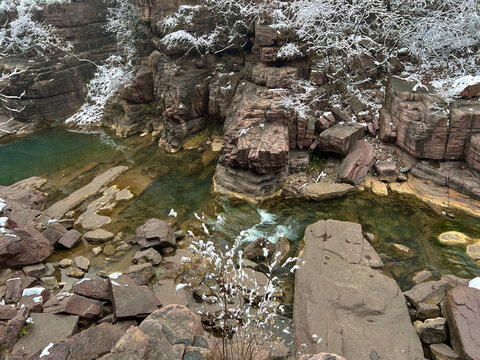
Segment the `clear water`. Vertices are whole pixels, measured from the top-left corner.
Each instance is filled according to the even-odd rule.
[[[71,132],[60,129],[51,129],[43,132],[24,137],[7,143],[0,143],[0,185],[9,185],[19,180],[32,176],[44,176],[49,174],[66,168],[71,164],[79,160],[83,160],[87,158],[94,159],[100,156],[112,147],[112,141],[102,141],[102,136],[106,139],[103,132],[92,133],[88,134]]]
[[[474,238],[480,238],[480,220],[459,214],[452,220],[438,214],[422,203],[408,198],[394,197],[377,197],[364,194],[320,202],[292,201],[272,201],[262,205],[261,209],[242,202],[231,202],[224,198],[209,194],[216,162],[216,155],[208,151],[191,151],[174,154],[168,154],[148,139],[135,137],[123,140],[113,140],[104,133],[83,134],[54,129],[0,145],[0,184],[5,185],[33,175],[46,176],[48,182],[44,189],[49,195],[49,204],[57,201],[88,182],[96,175],[116,165],[126,165],[130,169],[117,180],[121,188],[128,186],[136,196],[130,201],[119,205],[110,216],[115,221],[104,228],[116,232],[121,231],[127,236],[133,233],[136,228],[151,217],[167,219],[171,208],[177,212],[176,225],[186,229],[196,221],[194,213],[205,214],[205,221],[211,233],[228,240],[241,235],[245,242],[264,236],[275,242],[281,235],[289,238],[295,247],[301,239],[306,226],[318,220],[330,218],[361,223],[364,231],[373,233],[378,237],[373,245],[384,261],[388,273],[397,280],[403,289],[411,287],[411,278],[417,270],[428,269],[438,276],[444,273],[450,273],[465,277],[480,276],[480,268],[467,257],[463,247],[445,246],[438,243],[437,236],[444,231],[453,230],[461,231]],[[102,257],[93,257],[90,244],[81,244],[71,251],[58,251],[51,261],[82,254],[89,257],[92,262],[92,270],[122,271],[131,264],[131,259],[136,249],[129,250],[120,258],[106,260]],[[395,252],[392,243],[404,244],[416,252],[414,257],[406,258]]]

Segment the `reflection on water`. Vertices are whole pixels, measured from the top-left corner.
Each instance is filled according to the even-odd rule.
[[[135,137],[114,141],[104,133],[81,134],[58,129],[52,129],[0,146],[0,184],[8,184],[31,175],[46,175],[49,181],[43,190],[49,192],[49,203],[59,200],[90,181],[95,176],[116,165],[126,165],[129,169],[116,182],[121,189],[128,186],[135,195],[134,199],[125,203],[119,203],[109,215],[114,222],[104,228],[114,232],[122,231],[125,237],[132,234],[137,227],[152,217],[173,220],[167,216],[172,208],[178,213],[177,224],[183,224],[194,218],[194,213],[205,213],[209,228],[226,239],[233,239],[241,234],[245,241],[251,241],[261,236],[266,237],[275,242],[282,235],[288,237],[295,246],[302,237],[306,226],[320,219],[335,219],[360,223],[364,231],[374,233],[377,237],[373,245],[382,257],[388,271],[404,289],[412,285],[410,280],[414,272],[426,268],[435,274],[450,273],[465,277],[480,276],[479,266],[465,256],[465,248],[440,245],[435,238],[442,232],[452,230],[461,231],[474,238],[480,238],[480,221],[460,214],[453,220],[441,216],[422,203],[409,199],[394,197],[376,197],[363,194],[319,202],[293,201],[269,201],[259,209],[246,203],[230,203],[227,199],[209,194],[217,157],[210,151],[192,151],[168,154],[146,138]],[[131,264],[131,260],[136,248],[131,248],[105,260],[104,256],[93,257],[92,244],[80,244],[72,252],[60,251],[55,254],[53,260],[83,254],[92,260],[92,270],[122,271]],[[391,245],[395,243],[403,244],[415,251],[415,256],[407,259],[396,253]]]

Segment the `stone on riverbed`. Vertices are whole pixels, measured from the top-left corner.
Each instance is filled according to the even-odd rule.
[[[82,270],[83,271],[87,271],[90,265],[90,262],[86,257],[82,256],[77,256],[79,257],[75,257],[73,261],[75,266]]]
[[[63,237],[66,232],[67,234],[67,229],[61,224],[55,221],[47,226],[47,227],[42,233],[50,242],[53,246],[54,245]]]
[[[91,320],[99,316],[103,310],[102,302],[75,294],[67,293],[58,293],[57,295],[50,298],[44,305],[44,313],[62,314],[77,315],[85,319]]]
[[[89,197],[97,194],[107,185],[128,169],[124,166],[118,166],[108,170],[102,174],[97,176],[88,184],[72,193],[66,198],[54,204],[44,211],[44,212],[39,220],[41,222],[46,222],[50,219],[61,219],[65,213],[75,208],[82,203]]]
[[[112,240],[114,238],[114,234],[110,232],[103,229],[95,229],[97,230],[90,231],[84,234],[84,239],[89,242],[104,242]]]
[[[103,300],[110,301],[111,297],[108,281],[104,279],[96,278],[91,279],[89,278],[84,278],[73,285],[73,292],[80,295],[99,300]]]
[[[460,360],[460,359],[459,355],[454,352],[450,347],[445,344],[441,343],[442,344],[433,344],[429,347],[432,354],[434,360]]]
[[[148,249],[141,251],[136,252],[132,260],[132,262],[136,264],[140,264],[148,262],[152,264],[153,265],[157,265],[161,263],[162,258],[161,254],[159,252],[152,248],[148,248]]]
[[[71,359],[88,360],[97,359],[106,354],[112,349],[125,332],[119,328],[111,324],[105,323],[85,330],[65,340],[47,345],[44,349],[38,351],[30,360],[38,360],[46,356],[41,356],[43,350],[49,351],[48,359],[57,360]]]
[[[466,245],[471,242],[471,238],[460,232],[456,231],[450,231],[442,233],[438,236],[438,238],[439,242],[446,245]]]
[[[173,230],[168,223],[162,220],[154,218],[151,218],[136,230],[136,235],[139,237],[138,240],[139,245],[144,249],[150,247],[157,247],[162,248],[171,246],[174,247],[176,246],[175,236]]]
[[[120,319],[125,318],[144,318],[156,310],[161,305],[152,290],[145,286],[138,286],[134,280],[125,275],[121,275],[117,276],[112,274],[109,279],[115,316]]]
[[[343,183],[342,184],[336,183],[326,183],[321,182],[317,183],[309,184],[300,190],[300,197],[304,199],[320,201],[323,200],[335,198],[347,195],[356,191],[355,187],[351,185]]]
[[[468,245],[466,251],[467,256],[476,261],[480,260],[480,243],[478,243],[476,244]]]
[[[70,230],[62,236],[58,242],[61,245],[69,249],[73,248],[77,243],[81,240],[82,234],[76,230]]]
[[[373,358],[395,360],[416,360],[423,359],[423,350],[417,335],[411,324],[404,298],[398,286],[394,280],[371,268],[371,264],[381,262],[377,254],[363,237],[361,226],[357,224],[332,220],[323,220],[307,227],[304,238],[305,244],[295,275],[294,324],[294,339],[296,348],[308,353],[333,352],[344,356],[348,359],[369,360]]]

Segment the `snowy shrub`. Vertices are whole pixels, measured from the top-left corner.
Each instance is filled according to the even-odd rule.
[[[107,59],[103,65],[98,66],[95,75],[88,85],[88,91],[86,101],[78,111],[65,122],[82,126],[87,126],[97,123],[102,119],[104,106],[109,98],[114,95],[120,85],[134,77],[134,67],[129,63],[125,64],[121,56],[113,55]]]
[[[281,47],[277,54],[277,58],[280,60],[290,60],[304,56],[297,44],[293,43],[287,43]]]
[[[168,53],[177,52],[187,54],[194,50],[200,54],[213,53],[217,53],[230,48],[242,48],[248,40],[248,36],[253,30],[254,23],[260,17],[260,5],[252,0],[204,0],[201,5],[189,6],[191,5],[181,5],[175,13],[163,19],[160,23],[156,24],[156,31],[164,35],[161,40],[161,44]],[[188,31],[188,27],[194,22],[196,17],[202,16],[209,16],[213,18],[215,23],[213,28],[208,31],[201,33],[196,33]]]
[[[216,310],[206,310],[204,314],[213,320],[213,327],[220,335],[216,343],[217,350],[220,354],[222,359],[255,359],[258,352],[267,347],[278,338],[280,331],[289,332],[279,321],[277,311],[282,312],[283,308],[278,299],[280,280],[271,274],[280,253],[274,254],[273,263],[269,266],[268,280],[266,284],[259,284],[253,276],[251,271],[243,266],[242,237],[238,236],[230,249],[227,245],[224,251],[220,251],[212,241],[194,241],[190,248],[210,264],[205,279],[207,283],[213,281],[218,285],[211,287],[213,295],[203,298],[211,305],[206,308]],[[286,266],[293,261],[290,257],[281,267]]]
[[[107,23],[105,27],[107,31],[111,32],[115,35],[118,49],[120,54],[125,57],[125,61],[133,61],[136,55],[138,47],[138,43],[142,38],[146,36],[146,30],[144,25],[141,20],[140,10],[133,0],[103,0],[112,6],[108,8]]]
[[[69,44],[54,34],[55,27],[43,23],[35,19],[42,5],[49,5],[66,2],[68,0],[0,0],[0,17],[12,19],[3,24],[0,30],[0,56],[6,56],[12,54],[23,54],[28,52],[32,52],[37,55],[44,55],[55,50],[67,51],[70,49]]]
[[[88,84],[87,89],[88,93],[85,102],[78,112],[65,121],[67,123],[82,126],[90,126],[100,122],[103,116],[103,110],[108,99],[115,94],[121,84],[125,83],[133,78],[135,69],[133,63],[137,56],[138,47],[138,43],[146,32],[140,18],[140,9],[134,4],[133,0],[104,0],[112,6],[108,10],[106,30],[113,32],[117,41],[117,54],[113,54],[106,60],[104,64],[98,66],[93,78]]]

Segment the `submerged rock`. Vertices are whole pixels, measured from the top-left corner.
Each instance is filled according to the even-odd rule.
[[[438,238],[439,242],[446,245],[466,245],[471,242],[471,238],[460,232],[456,231],[450,231],[442,233],[438,236]]]
[[[90,231],[84,234],[84,239],[89,242],[106,242],[111,240],[114,238],[114,234],[110,232],[103,229],[95,229],[97,230]]]

